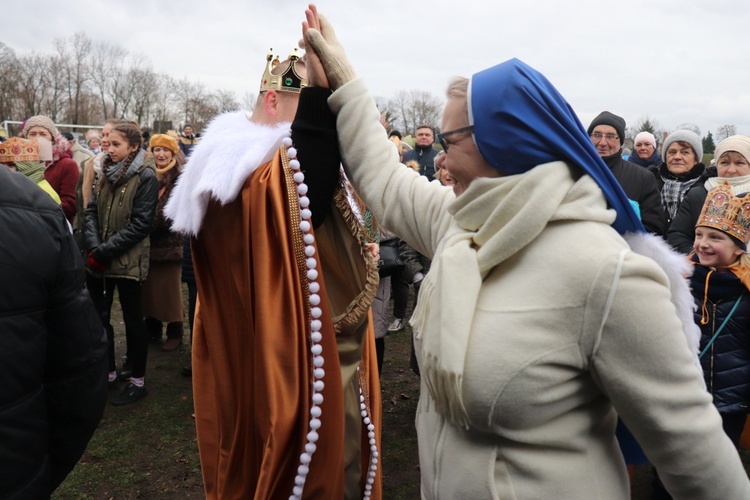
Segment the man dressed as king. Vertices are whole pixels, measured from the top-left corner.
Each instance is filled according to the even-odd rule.
[[[369,308],[378,284],[377,263],[369,253],[357,217],[352,214],[341,179],[335,118],[325,102],[330,93],[324,75],[311,75],[309,86],[304,62],[295,52],[283,63],[269,54],[254,112],[226,112],[213,120],[194,149],[165,209],[174,230],[189,233],[198,291],[192,350],[194,404],[200,459],[207,498],[380,498],[379,442],[381,414],[380,393]]]

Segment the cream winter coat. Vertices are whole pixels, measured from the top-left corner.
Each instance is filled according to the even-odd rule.
[[[423,498],[582,499],[630,499],[627,471],[614,436],[618,413],[639,441],[675,498],[705,499],[750,498],[750,486],[736,451],[723,432],[720,418],[706,393],[671,300],[666,276],[654,262],[629,250],[627,243],[609,225],[615,218],[595,182],[562,162],[546,164],[519,176],[475,180],[460,197],[399,164],[397,155],[378,122],[379,114],[362,81],[357,79],[337,90],[328,101],[337,116],[342,154],[352,182],[377,219],[422,253],[433,258],[432,268],[422,287],[414,323],[421,368],[439,365],[441,355],[450,359],[456,345],[464,344],[465,354],[450,362],[460,368],[459,409],[447,407],[456,399],[442,397],[447,386],[429,387],[424,376],[417,418]],[[468,256],[465,277],[455,272],[451,258],[457,247]],[[445,321],[454,322],[458,333],[467,324],[465,342],[445,328]],[[478,290],[468,306],[462,283],[469,289],[477,278]],[[455,412],[465,412],[468,427],[461,426]],[[550,197],[554,206],[543,206]]]

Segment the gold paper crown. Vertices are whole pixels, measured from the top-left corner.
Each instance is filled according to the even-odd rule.
[[[267,61],[266,68],[261,81],[260,92],[271,90],[299,93],[302,89],[308,85],[308,80],[300,76],[296,69],[296,64],[300,57],[297,47],[289,56],[290,65],[285,72],[277,75],[271,72],[280,63],[278,55],[274,56],[272,47],[267,55]]]
[[[750,240],[750,198],[746,196],[738,197],[733,194],[731,186],[726,181],[709,192],[696,225],[717,229],[739,240],[746,245]]]
[[[0,163],[32,162],[36,162],[40,161],[38,146],[36,142],[14,137],[0,144]]]

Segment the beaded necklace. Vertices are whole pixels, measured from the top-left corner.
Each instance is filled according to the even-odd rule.
[[[310,351],[312,355],[313,379],[309,426],[310,431],[306,435],[305,451],[300,455],[298,467],[290,500],[301,500],[313,455],[317,448],[316,442],[319,438],[318,430],[321,424],[324,382],[325,372],[323,368],[324,362],[321,343],[322,338],[320,317],[322,316],[321,301],[317,267],[318,263],[312,230],[310,200],[307,196],[308,188],[304,181],[305,177],[297,157],[297,150],[292,145],[291,133],[287,132],[281,143],[286,147],[290,168],[294,171],[293,178],[297,186],[301,221],[299,227],[302,233],[305,246],[308,288],[310,293],[308,300],[310,308]],[[364,495],[365,500],[370,498],[376,474],[379,454],[375,437],[375,429],[367,409],[366,401],[360,384],[360,413],[368,431],[368,440],[370,447],[370,459]]]

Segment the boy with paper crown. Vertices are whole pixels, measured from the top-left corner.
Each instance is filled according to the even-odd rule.
[[[690,257],[695,269],[691,279],[691,286],[697,308],[695,315],[696,322],[701,329],[700,358],[707,387],[722,418],[724,430],[736,446],[739,441],[747,415],[750,401],[750,337],[746,336],[750,328],[750,256],[747,252],[747,245],[750,240],[750,197],[733,195],[731,186],[726,182],[709,192],[695,228],[694,252]]]
[[[39,148],[37,142],[14,137],[0,144],[0,164],[4,164],[12,170],[18,171],[33,181],[43,190],[59,205],[62,203],[58,194],[44,177],[45,165],[40,161]]]

